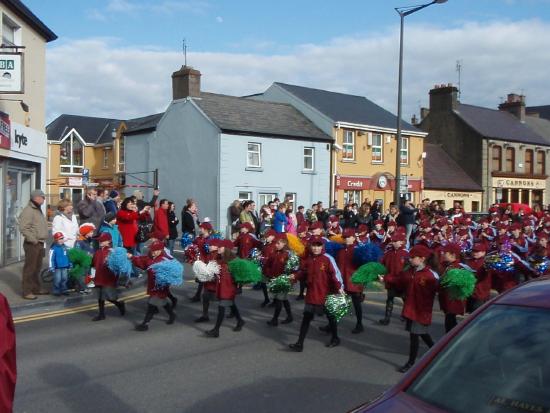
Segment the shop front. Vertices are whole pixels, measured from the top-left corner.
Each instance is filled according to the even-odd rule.
[[[395,177],[387,173],[381,173],[373,176],[365,177],[337,175],[335,178],[335,197],[341,206],[348,204],[356,203],[360,206],[362,202],[369,202],[372,204],[377,200],[381,205],[383,210],[388,209],[391,202],[393,202],[395,186]],[[422,189],[422,180],[419,178],[408,177],[402,183],[402,187],[406,185],[407,191],[402,191],[403,196],[415,203],[420,202],[420,193]]]
[[[431,189],[427,188],[422,193],[422,199],[428,199],[431,201],[437,201],[443,209],[447,209],[452,208],[456,201],[461,204],[465,211],[470,212],[481,212],[483,193],[482,191],[469,191],[451,190]]]
[[[522,203],[531,206],[538,204],[542,206],[546,204],[546,179],[518,178],[514,178],[492,177],[491,203]]]
[[[0,237],[3,241],[0,246],[0,266],[6,265],[20,261],[25,257],[22,249],[23,240],[20,234],[18,224],[18,216],[30,200],[30,193],[34,188],[45,188],[45,172],[47,155],[46,134],[10,121],[8,115],[2,114],[0,121],[0,134],[2,138],[0,146],[0,180],[2,191],[0,191]]]

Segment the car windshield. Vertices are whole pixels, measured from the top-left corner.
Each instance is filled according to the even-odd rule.
[[[504,412],[550,412],[550,310],[535,308],[495,305],[484,312],[447,345],[408,388],[406,393],[451,412],[485,413]]]

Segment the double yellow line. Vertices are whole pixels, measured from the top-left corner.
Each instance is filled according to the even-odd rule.
[[[97,308],[97,303],[87,305],[78,307],[43,313],[17,317],[14,318],[14,323],[17,324],[51,318],[72,314],[74,314],[89,311]],[[141,292],[136,294],[127,296],[122,298],[122,301],[126,302],[126,303],[139,300],[144,298],[148,295],[144,292]],[[107,303],[107,306],[114,306],[110,303]]]

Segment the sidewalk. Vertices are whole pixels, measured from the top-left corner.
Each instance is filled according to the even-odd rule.
[[[89,304],[96,302],[96,297],[94,293],[87,295],[83,295],[73,292],[68,296],[56,297],[52,295],[39,295],[36,300],[24,300],[21,295],[23,261],[1,268],[0,269],[0,292],[5,295],[11,308],[13,316],[19,316],[48,311],[54,311],[66,308]],[[127,295],[136,293],[136,290],[143,289],[146,279],[146,275],[134,280],[129,288],[120,288],[121,297]],[[47,290],[51,290],[52,284],[43,284],[42,287]],[[47,265],[45,262],[43,268]]]

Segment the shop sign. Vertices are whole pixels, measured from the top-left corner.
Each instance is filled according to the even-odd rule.
[[[80,177],[69,177],[68,180],[68,185],[72,187],[74,186],[79,187],[83,186],[82,185],[82,178]]]
[[[364,190],[369,189],[370,183],[370,178],[350,177],[340,176],[336,176],[336,189],[353,190]]]
[[[541,179],[503,178],[493,179],[493,187],[507,188],[528,189],[545,189],[546,185],[546,181]]]
[[[23,60],[22,53],[0,53],[0,93],[23,93]]]
[[[10,122],[10,133],[11,141],[10,148],[13,152],[17,152],[29,155],[38,156],[43,158],[47,158],[47,138],[45,133],[39,131],[14,122]]]
[[[10,136],[11,132],[10,119],[8,114],[0,112],[0,148],[10,149],[11,145],[11,141]]]
[[[446,195],[446,197],[451,198],[470,198],[474,196],[470,193],[457,193],[447,192]]]

